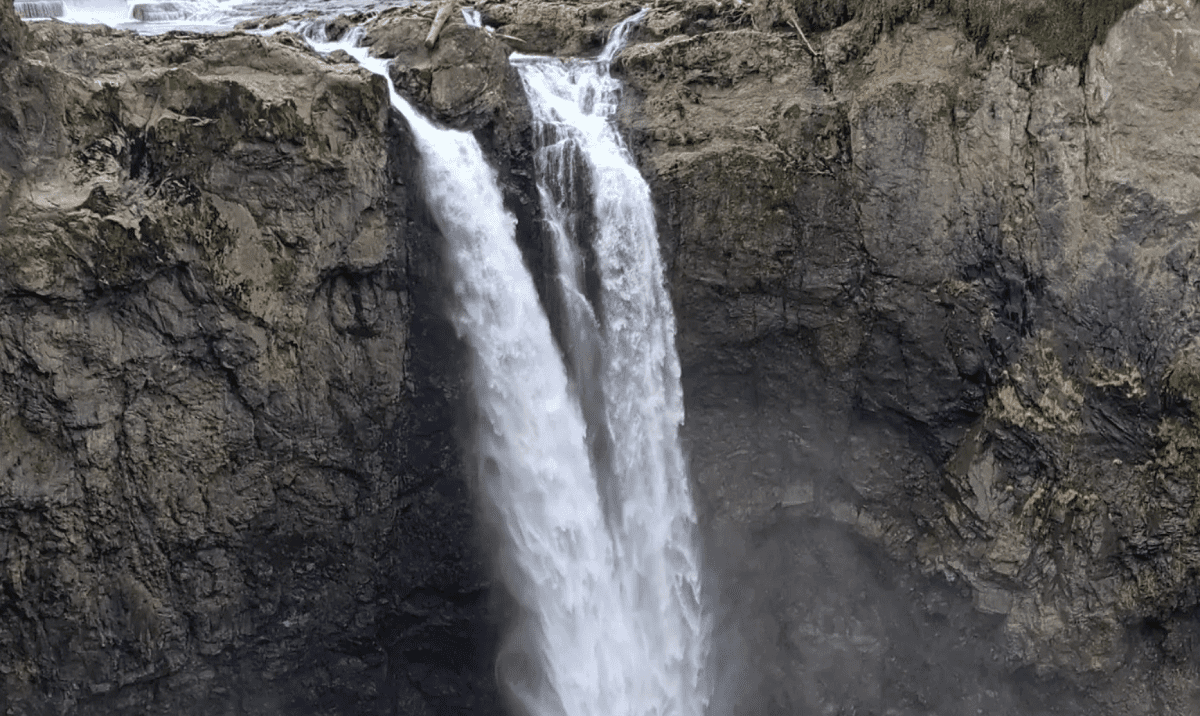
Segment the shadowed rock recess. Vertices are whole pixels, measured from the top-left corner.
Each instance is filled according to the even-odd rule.
[[[659,0],[615,65],[628,87],[622,116],[628,140],[653,189],[678,320],[688,418],[684,431],[705,539],[716,631],[713,714],[1048,715],[1146,716],[1200,711],[1200,128],[1200,13],[1194,1],[986,3],[971,0],[796,2],[792,7],[818,56],[810,55],[781,1]],[[291,34],[140,37],[103,28],[20,22],[2,0],[0,29],[0,706],[9,714],[500,714],[492,664],[504,600],[492,592],[461,455],[462,349],[442,316],[438,235],[424,209],[407,125],[389,109],[384,83],[348,62],[319,58]],[[392,11],[372,18],[366,42],[393,61],[396,84],[439,120],[476,131],[498,166],[526,257],[543,289],[554,269],[534,196],[528,109],[506,54],[513,48],[566,55],[592,51],[635,4],[495,1],[479,7],[504,40],[452,19],[434,52],[421,46],[429,10]]]

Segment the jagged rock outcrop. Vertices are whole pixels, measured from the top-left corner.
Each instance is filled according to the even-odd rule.
[[[656,196],[679,318],[693,470],[710,527],[710,556],[724,566],[730,630],[746,639],[749,665],[734,681],[757,682],[758,702],[735,702],[735,710],[798,712],[834,705],[874,713],[1154,713],[1195,710],[1197,537],[1192,380],[1197,325],[1194,275],[1197,133],[1184,118],[1196,112],[1200,13],[1191,3],[1143,3],[1114,26],[1083,67],[1054,59],[1021,37],[980,48],[946,16],[927,13],[863,46],[867,33],[853,22],[813,38],[823,56],[813,59],[796,36],[737,27],[634,45],[619,60],[632,94],[626,121]],[[890,569],[882,555],[914,568],[909,575]]]
[[[641,5],[630,0],[611,0],[606,2],[569,3],[559,2],[484,2],[477,5],[487,25],[495,27],[497,32],[510,38],[509,42],[520,52],[571,57],[598,52],[604,44],[609,30],[614,24],[637,11]]]
[[[507,59],[507,48],[499,39],[468,26],[457,16],[445,26],[433,50],[423,44],[429,28],[429,19],[411,12],[393,11],[372,21],[362,43],[376,56],[394,60],[391,70],[398,91],[429,111],[435,119],[448,125],[475,129],[510,112],[516,116],[507,119],[507,124],[528,123],[529,112],[524,102],[519,82]]]
[[[458,387],[454,337],[438,320],[436,235],[423,211],[406,127],[391,111],[384,81],[349,63],[321,60],[296,37],[263,38],[241,34],[147,38],[101,28],[37,23],[17,56],[0,61],[0,564],[0,692],[5,713],[452,713],[485,710],[492,701],[487,592],[452,434]],[[4,48],[14,48],[12,29],[10,4],[4,3]]]
[[[6,2],[0,5],[0,63],[19,52],[24,41],[25,29],[23,24],[16,14],[12,5]]]

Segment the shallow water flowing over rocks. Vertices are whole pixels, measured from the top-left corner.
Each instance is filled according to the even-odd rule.
[[[488,426],[521,419],[561,435],[570,479],[593,480],[594,501],[509,499],[509,507],[615,534],[649,535],[651,522],[679,529],[643,542],[564,540],[557,546],[589,553],[596,581],[628,557],[646,578],[592,604],[610,632],[567,642],[599,673],[598,640],[633,633],[634,648],[680,655],[642,685],[708,683],[680,713],[1144,716],[1200,710],[1200,498],[1197,208],[1200,204],[1200,9],[1190,0],[983,3],[659,0],[609,59],[619,102],[591,72],[612,28],[641,9],[634,3],[488,0],[450,18],[431,50],[424,43],[436,7],[178,2],[144,7],[63,0],[62,19],[21,19],[11,1],[0,0],[0,706],[10,714],[494,714],[536,711],[538,685],[571,675],[532,644],[580,613],[540,614],[527,588],[537,581],[479,491],[520,449]],[[344,50],[318,55],[305,37],[340,41],[353,28],[413,107],[476,146],[492,189],[430,194],[416,121],[393,109],[388,84]],[[445,224],[438,202],[466,202],[512,239],[503,262],[484,256],[478,266],[505,276],[454,283],[444,240],[462,228]],[[528,313],[495,309],[513,330],[485,347],[464,328],[468,299],[499,289],[520,293]],[[673,476],[646,515],[623,506],[637,463]],[[480,377],[485,349],[533,357],[516,384]],[[525,411],[486,413],[488,391],[519,393]],[[541,89],[581,89],[598,82],[581,113]],[[670,610],[642,621],[628,605],[638,593]],[[647,187],[608,187],[631,158]],[[636,232],[606,235],[607,214],[625,212]],[[700,548],[641,553],[642,544],[687,544],[692,527]],[[615,409],[657,402],[654,422]],[[19,3],[21,15],[54,14],[53,3]],[[625,313],[644,287],[652,310]],[[119,29],[74,22],[112,15]],[[614,376],[643,387],[618,397]],[[678,365],[660,338],[676,332]],[[641,266],[660,259],[665,284]],[[657,252],[631,238],[657,234]],[[652,217],[624,200],[648,199]],[[564,58],[531,65],[529,53]]]

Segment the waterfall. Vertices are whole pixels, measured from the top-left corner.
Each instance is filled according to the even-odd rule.
[[[393,103],[411,124],[420,157],[425,196],[445,240],[447,278],[454,298],[449,317],[469,350],[476,421],[474,453],[480,501],[496,532],[498,573],[521,611],[497,662],[497,675],[530,716],[702,716],[709,697],[703,674],[709,630],[702,610],[694,515],[677,434],[683,415],[672,311],[664,284],[649,192],[610,121],[620,91],[607,66],[631,24],[622,24],[599,60],[570,62],[524,57],[517,64],[530,98],[542,144],[538,152],[539,189],[554,239],[561,295],[567,307],[561,352],[515,241],[515,220],[504,208],[496,174],[471,134],[435,127],[391,89]],[[581,225],[588,224],[601,285],[597,312],[585,295]],[[335,46],[351,53],[367,68],[386,77],[386,61],[370,57],[353,36]],[[586,173],[591,191],[587,201],[570,183]]]
[[[645,10],[615,26],[599,59],[560,60],[514,55],[534,116],[539,191],[554,243],[571,372],[580,385],[590,430],[604,447],[592,449],[613,541],[620,590],[636,627],[635,640],[612,648],[636,651],[646,696],[637,713],[703,714],[709,697],[704,677],[709,631],[700,600],[700,568],[695,539],[696,518],[677,432],[684,417],[679,365],[674,343],[674,315],[665,285],[649,189],[613,123],[622,88],[608,67]],[[598,311],[586,299],[584,260],[590,249],[599,278]]]
[[[460,10],[466,24],[471,27],[478,28],[483,28],[481,12],[476,8],[463,6]]]
[[[61,17],[64,13],[64,7],[61,0],[41,0],[25,1],[19,0],[13,4],[16,16],[26,19],[53,18]]]

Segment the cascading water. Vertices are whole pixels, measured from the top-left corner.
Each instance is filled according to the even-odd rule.
[[[609,484],[601,488],[616,552],[619,588],[638,630],[632,642],[610,646],[637,652],[645,698],[636,713],[703,714],[709,696],[704,677],[709,628],[700,602],[700,573],[694,533],[696,520],[678,437],[683,411],[679,364],[674,345],[674,316],[664,282],[650,193],[612,121],[619,103],[621,84],[609,73],[609,64],[645,11],[617,25],[599,59],[562,61],[514,55],[534,116],[540,193],[555,244],[559,287],[563,300],[568,359],[587,403],[590,382],[598,378],[598,395],[586,413],[605,449],[592,451],[598,474]],[[585,298],[583,259],[589,232],[600,284],[598,318]],[[592,346],[600,346],[599,366],[594,364]],[[588,192],[578,190],[586,173]]]
[[[621,91],[608,66],[641,14],[618,25],[599,59],[562,62],[549,58],[515,57],[537,124],[539,189],[553,238],[562,313],[558,344],[515,241],[515,220],[504,208],[497,178],[472,135],[433,126],[390,88],[392,104],[408,119],[419,151],[425,196],[446,241],[445,262],[454,300],[450,315],[471,356],[479,498],[495,527],[499,573],[520,610],[496,670],[522,710],[532,716],[703,716],[710,696],[704,673],[710,630],[703,611],[693,509],[678,438],[683,412],[672,310],[664,285],[650,194],[611,122]],[[179,0],[135,5],[125,0],[68,0],[64,3],[28,1],[24,15],[62,15],[69,21],[123,24],[135,19],[167,28],[202,22],[230,26],[245,13],[240,0]],[[387,61],[369,57],[356,32],[319,50],[345,49],[366,68],[387,78]],[[584,256],[593,257],[599,285],[592,302],[585,287]],[[463,16],[471,26],[481,26],[479,13],[469,8]],[[327,5],[351,6],[374,0],[341,0]],[[291,0],[267,1],[287,12]],[[302,33],[317,45],[324,33]]]
[[[388,8],[414,4],[410,0],[259,0],[15,0],[17,15],[28,19],[55,18],[74,23],[99,23],[147,34],[156,34],[173,30],[208,32],[231,30],[241,22],[261,19],[269,16],[304,15],[311,17],[314,12],[327,19],[364,12],[379,12]]]
[[[637,172],[610,121],[620,89],[607,67],[631,24],[621,25],[599,60],[569,62],[522,57],[518,64],[545,144],[539,151],[540,189],[555,239],[562,293],[568,307],[563,340],[571,377],[515,241],[515,219],[504,210],[496,177],[471,134],[434,127],[392,90],[392,101],[411,124],[418,147],[425,195],[446,241],[446,264],[455,301],[450,317],[470,351],[477,418],[475,440],[481,498],[498,534],[499,574],[521,609],[497,666],[498,674],[524,711],[535,716],[701,716],[709,698],[703,675],[709,631],[700,602],[700,577],[694,537],[695,520],[677,434],[683,413],[671,308],[664,286],[648,188]],[[578,230],[582,212],[594,217],[594,249],[601,281],[599,318],[584,295]],[[589,206],[571,201],[553,168],[588,173],[595,197]],[[386,61],[369,57],[353,36],[335,46],[351,53],[367,68],[386,77]],[[601,435],[607,448],[598,451],[587,435]],[[585,421],[580,395],[589,408]]]
[[[61,0],[18,0],[14,5],[14,10],[18,17],[27,19],[50,18],[61,17],[64,13],[64,7]]]

